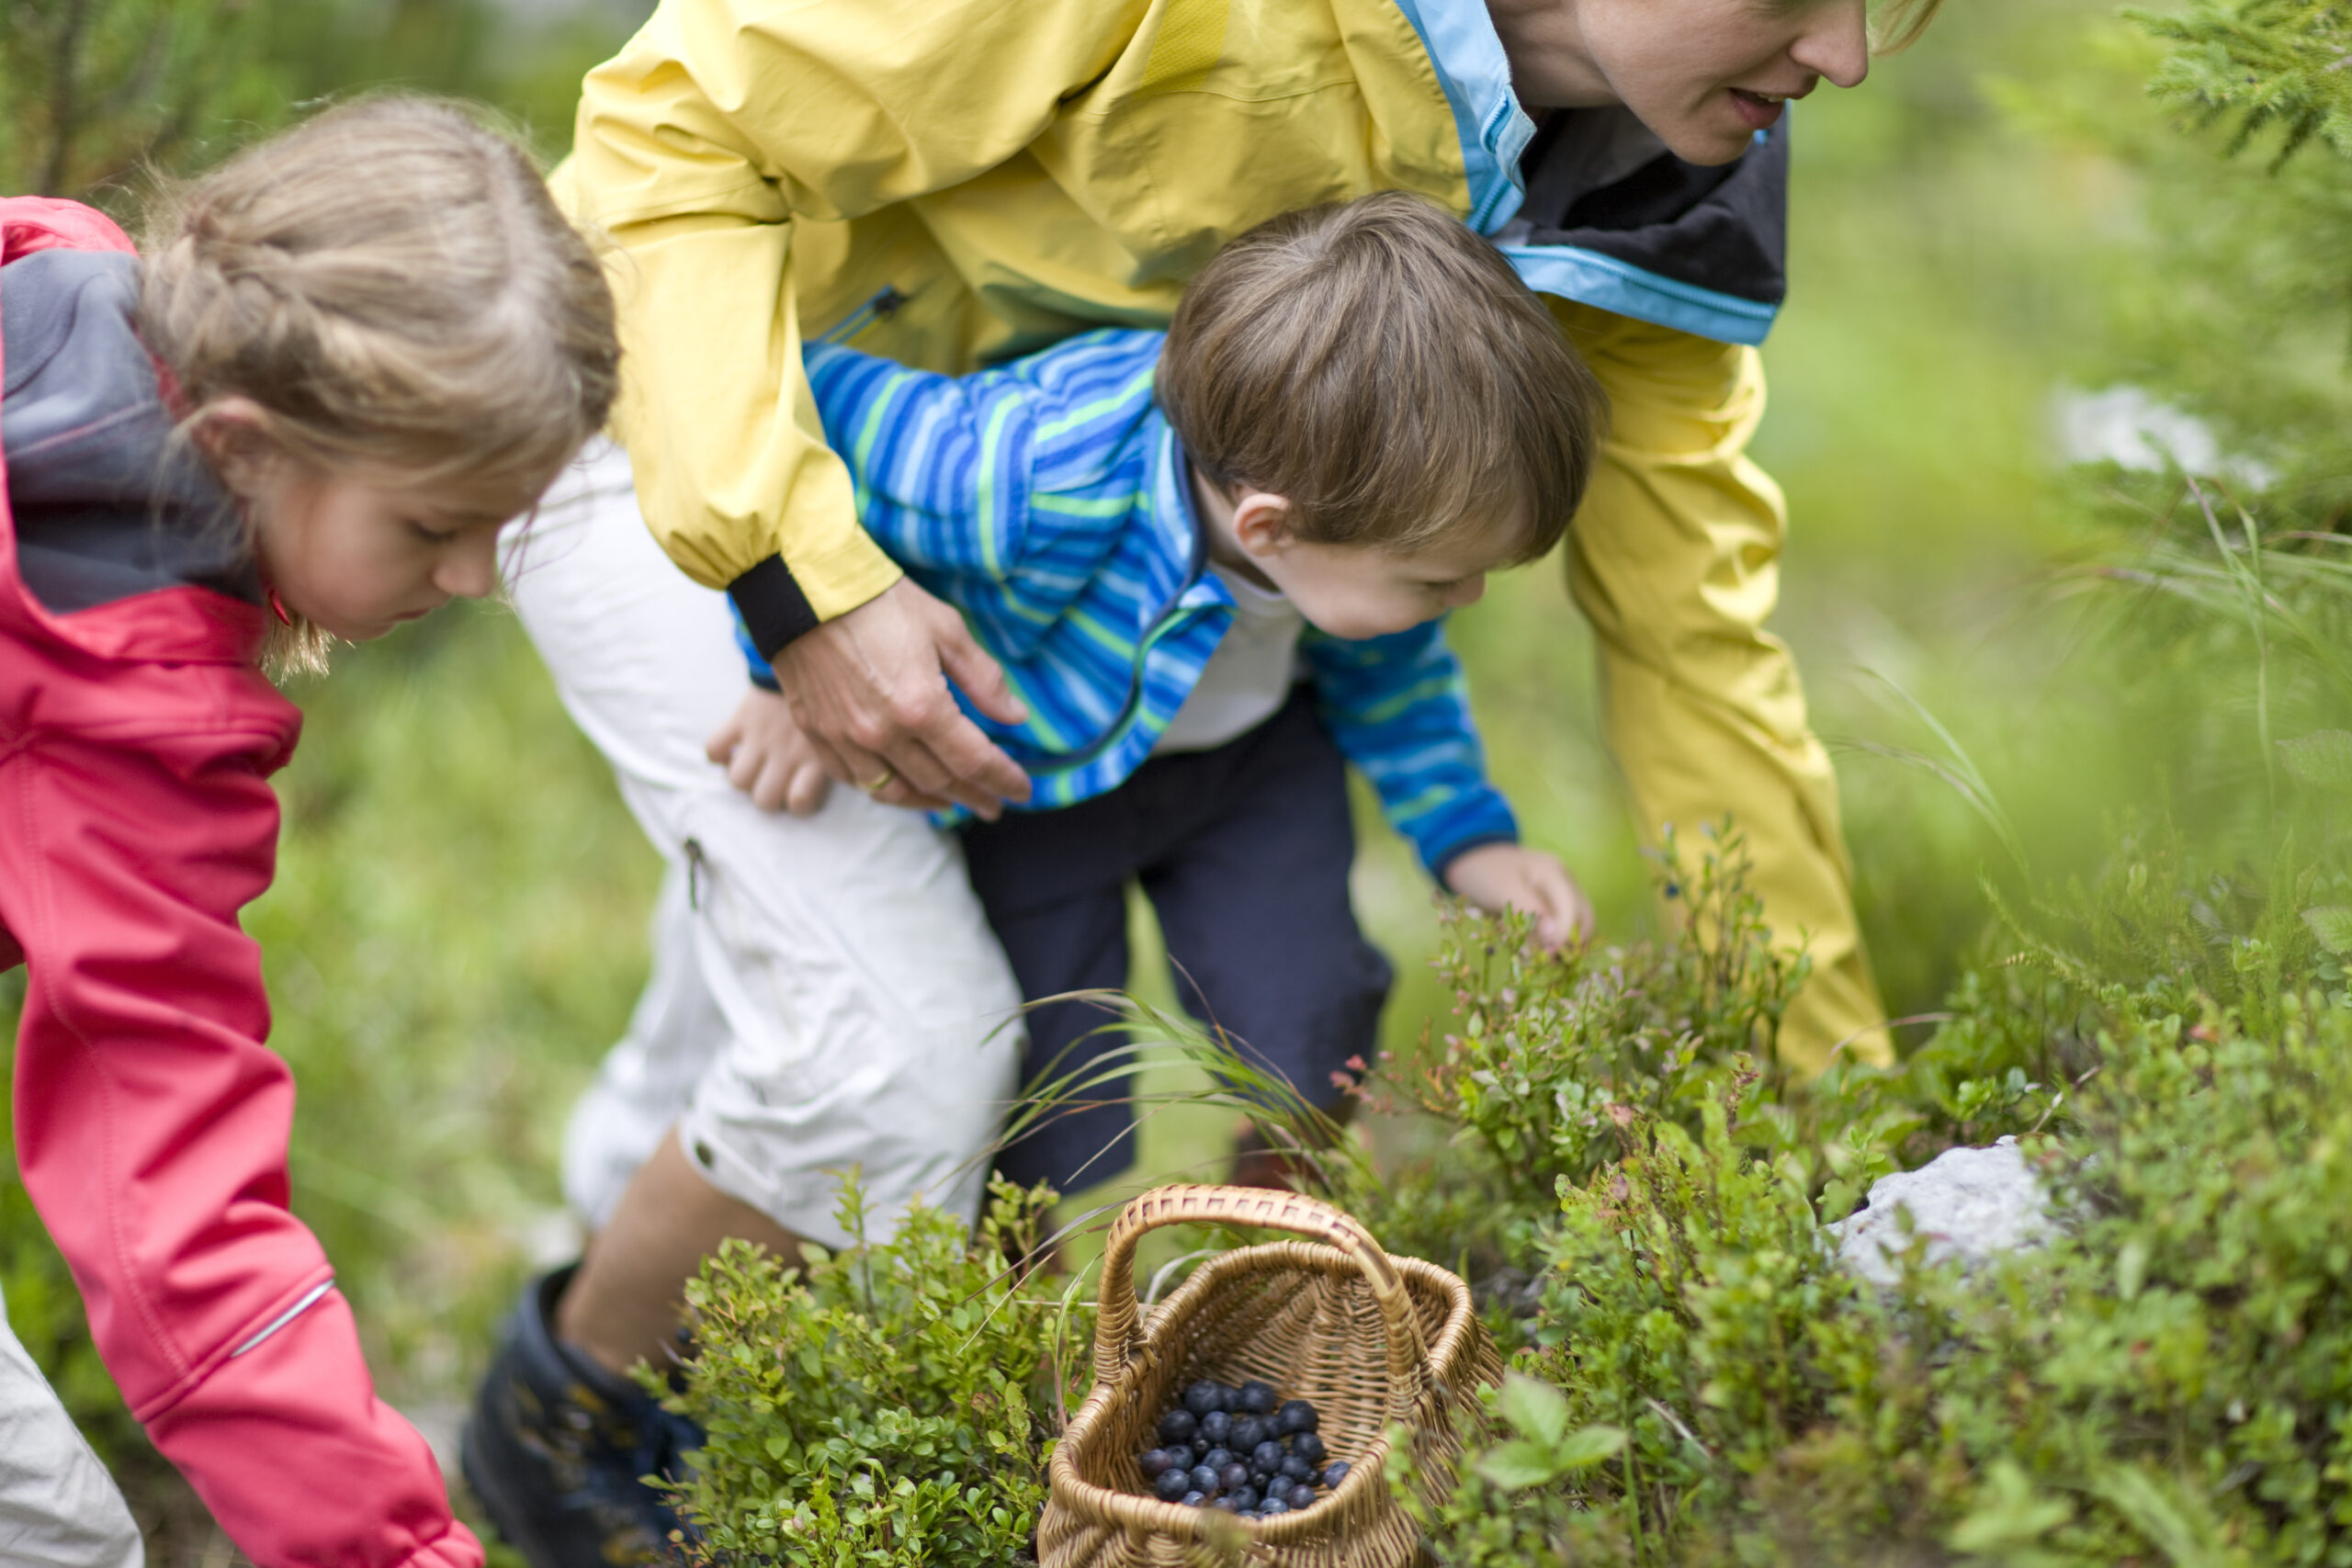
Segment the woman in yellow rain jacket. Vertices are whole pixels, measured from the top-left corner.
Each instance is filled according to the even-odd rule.
[[[705,590],[725,590],[776,674],[825,771],[892,806],[962,804],[990,817],[1027,783],[955,705],[950,678],[982,709],[1013,720],[1019,705],[952,613],[908,580],[856,526],[847,471],[824,444],[799,361],[804,335],[956,374],[1103,325],[1164,326],[1185,280],[1228,239],[1279,212],[1389,188],[1423,193],[1495,240],[1553,309],[1611,395],[1614,430],[1566,547],[1570,585],[1598,639],[1607,734],[1645,829],[1736,818],[1775,932],[1809,949],[1815,967],[1781,1036],[1790,1066],[1817,1072],[1834,1053],[1886,1060],[1882,1012],[1857,931],[1834,782],[1785,646],[1767,633],[1786,520],[1779,490],[1744,454],[1765,403],[1758,345],[1781,305],[1788,140],[1783,100],[1866,73],[1865,0],[664,0],[641,33],[586,79],[573,156],[555,178],[560,199],[616,239],[627,369],[614,468],[671,559]],[[534,1560],[661,1528],[628,1488],[661,1442],[614,1427],[623,1390],[588,1363],[623,1364],[673,1324],[677,1282],[721,1234],[775,1234],[774,1214],[679,1122],[636,1175],[570,1294],[560,1275],[534,1292],[469,1434],[469,1473]],[[531,582],[515,592],[571,704],[616,763],[650,828],[663,763],[632,770],[622,730],[665,700],[587,667],[628,639]],[[563,1422],[515,1415],[577,1393],[600,1411],[548,1474],[613,1476],[558,1499],[507,1462]],[[729,898],[729,875],[684,818],[661,824],[675,848],[673,910]],[[1936,0],[1886,0],[1885,31],[1916,33]],[[660,973],[632,1033],[659,1010]]]

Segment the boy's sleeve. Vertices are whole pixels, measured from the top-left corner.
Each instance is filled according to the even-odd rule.
[[[955,580],[987,581],[1007,599],[1017,594],[1016,574],[1032,535],[1039,400],[1046,395],[1029,380],[1000,371],[956,377],[908,368],[887,359],[830,345],[810,344],[805,359],[813,402],[821,409],[853,475],[856,522],[895,564],[918,570],[929,587],[956,601]],[[734,625],[754,683],[774,691],[777,684],[756,628],[738,600]]]
[[[615,271],[626,359],[617,429],[631,456],[643,513],[673,558],[696,581],[729,591],[763,654],[887,589],[899,570],[855,525],[849,479],[810,407],[792,276],[795,219],[845,220],[972,179],[1028,146],[1049,125],[1064,96],[1107,69],[1133,36],[1146,7],[1130,0],[881,0],[780,6],[759,0],[664,0],[641,33],[584,82],[573,156],[554,182],[576,215],[613,235],[625,253]]]
[[[1308,627],[1300,645],[1317,682],[1320,710],[1340,750],[1371,782],[1393,827],[1413,843],[1425,867],[1441,881],[1451,860],[1480,844],[1518,840],[1517,823],[1506,800],[1487,778],[1483,750],[1470,713],[1464,671],[1443,636],[1442,619],[1386,637],[1365,640],[1337,639]]]
[[[481,1547],[451,1513],[443,1479],[422,1436],[376,1396],[351,1314],[317,1239],[289,1213],[286,1157],[295,1095],[287,1065],[262,1043],[269,1023],[258,952],[236,917],[270,880],[279,817],[264,775],[286,740],[266,727],[244,734],[46,739],[0,761],[0,925],[30,964],[16,1061],[15,1131],[21,1178],[82,1291],[95,1342],[131,1410],[240,1549],[264,1568],[334,1562],[358,1568],[480,1568]]]

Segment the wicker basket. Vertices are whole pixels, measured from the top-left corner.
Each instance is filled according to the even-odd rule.
[[[1450,1486],[1458,1452],[1454,1408],[1475,1409],[1474,1390],[1500,1377],[1500,1361],[1459,1278],[1419,1259],[1389,1258],[1356,1221],[1329,1205],[1292,1193],[1249,1188],[1173,1186],[1155,1190],[1128,1203],[1111,1230],[1103,1257],[1096,1346],[1096,1384],[1056,1449],[1037,1546],[1042,1568],[1136,1568],[1252,1562],[1287,1568],[1399,1568],[1422,1557],[1422,1538],[1391,1495],[1384,1476],[1391,1422],[1413,1428],[1419,1482],[1427,1494]],[[1231,1383],[1256,1377],[1317,1405],[1329,1454],[1351,1466],[1340,1486],[1306,1509],[1259,1521],[1151,1496],[1136,1458],[1157,1443],[1156,1422],[1189,1382],[1205,1377]],[[1331,1245],[1289,1240],[1235,1250],[1207,1260],[1140,1325],[1131,1269],[1137,1238],[1160,1225],[1201,1222],[1291,1231]]]

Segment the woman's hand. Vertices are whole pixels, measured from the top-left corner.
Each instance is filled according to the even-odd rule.
[[[749,795],[761,809],[772,812],[781,808],[797,817],[813,816],[824,804],[831,783],[815,749],[794,718],[790,705],[783,695],[752,686],[732,716],[706,742],[708,759],[726,767],[730,784]]]
[[[949,684],[963,690],[979,711],[1005,724],[1018,724],[1029,716],[995,660],[981,649],[956,611],[904,577],[876,597],[796,638],[775,655],[771,666],[820,763],[832,778],[863,790],[884,804],[933,810],[959,803],[982,819],[995,820],[1006,802],[1027,802],[1033,786],[1025,773],[962,711]]]
[[[1535,917],[1537,942],[1548,951],[1589,938],[1595,924],[1590,903],[1561,861],[1555,856],[1511,842],[1480,845],[1455,857],[1445,867],[1444,881],[1449,889],[1491,915],[1514,908]]]

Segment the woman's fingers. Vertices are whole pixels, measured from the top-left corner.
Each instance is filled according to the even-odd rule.
[[[958,615],[909,580],[902,580],[868,603],[803,635],[777,654],[774,668],[831,775],[892,805],[921,806],[959,802],[982,818],[995,818],[1007,799],[1026,800],[1031,787],[1025,773],[957,706],[945,672],[947,663],[980,685],[990,702],[1012,701],[993,663],[971,640]]]

